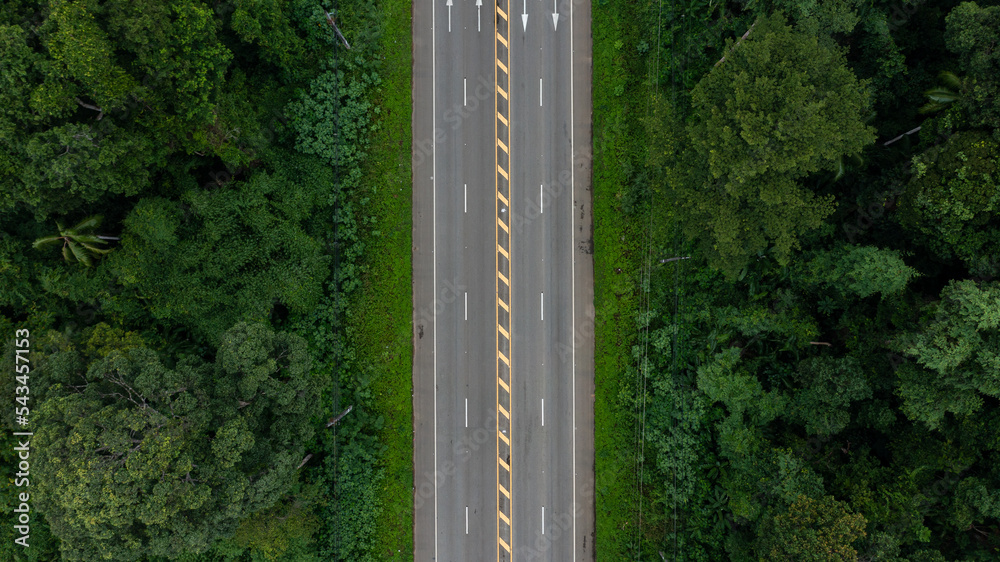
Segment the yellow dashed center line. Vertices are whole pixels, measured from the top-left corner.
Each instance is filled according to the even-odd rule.
[[[496,204],[497,227],[496,231],[497,315],[497,485],[497,559],[506,562],[512,560],[513,528],[511,523],[513,479],[510,460],[512,451],[511,388],[512,369],[510,360],[512,341],[508,330],[512,329],[511,316],[512,290],[510,280],[512,261],[510,255],[511,248],[509,222],[511,213],[509,198],[511,194],[510,183],[509,118],[509,95],[503,85],[510,85],[508,36],[509,26],[507,14],[508,0],[496,0],[495,37],[495,59],[496,63],[495,86],[495,107],[496,111],[495,136],[497,145]]]

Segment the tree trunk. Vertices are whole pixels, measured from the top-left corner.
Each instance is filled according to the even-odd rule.
[[[309,460],[313,455],[312,453],[311,453],[306,456],[303,459],[298,466],[296,470],[301,469]]]
[[[77,97],[76,100],[78,104],[82,107],[95,111],[99,113],[96,120],[100,121],[103,117],[103,109],[99,107],[85,103],[81,99]]]
[[[330,13],[326,12],[328,22],[333,28],[336,34],[340,39],[348,50],[352,49],[351,48],[347,41],[344,37],[335,23]]]
[[[729,52],[732,52],[742,41],[748,37],[757,22],[755,21],[751,26],[739,40],[732,47]],[[716,66],[720,65],[724,61],[726,57],[729,53],[725,54],[715,65]]]
[[[329,428],[336,424],[341,419],[353,409],[353,405],[351,405],[339,415],[331,419],[327,422],[326,427]]]

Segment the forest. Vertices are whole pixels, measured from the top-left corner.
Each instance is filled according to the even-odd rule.
[[[1000,559],[1000,11],[998,2],[811,0],[629,2],[595,1],[595,274],[599,328],[597,336],[597,532],[598,560],[747,561],[983,561]]]
[[[10,516],[29,491],[30,536],[4,524],[0,560],[375,560],[389,547],[411,548],[410,497],[412,454],[399,420],[410,426],[409,399],[410,365],[383,357],[409,343],[408,313],[398,327],[372,324],[370,306],[409,306],[409,216],[397,193],[409,184],[409,55],[387,54],[383,43],[409,37],[409,2],[346,1],[328,13],[320,3],[297,0],[3,0],[0,11],[0,332],[4,334],[3,371],[15,373],[15,335],[30,352],[23,377],[3,376],[4,396],[18,396],[25,420],[5,408],[5,428],[30,432],[30,486],[14,486],[18,441],[4,431],[2,510]],[[386,247],[399,254],[407,274],[391,282],[365,256]],[[404,96],[385,95],[383,79]],[[398,117],[387,119],[380,112],[395,108]]]
[[[594,236],[596,332],[596,549],[598,560],[974,562],[1000,559],[1000,3],[996,0],[594,0]],[[371,560],[412,558],[409,48],[409,1],[351,0],[329,9],[306,0],[6,0],[0,6],[0,330],[4,336],[3,371],[15,373],[21,329],[29,334],[29,373],[3,377],[3,392],[27,411],[23,425],[6,409],[0,472],[12,484],[18,467],[14,431],[31,430],[30,545],[23,549],[5,524],[0,560]],[[24,488],[7,484],[0,495],[3,511],[13,514]]]

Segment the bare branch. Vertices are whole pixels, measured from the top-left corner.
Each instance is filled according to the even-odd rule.
[[[328,22],[333,28],[337,35],[343,43],[346,48],[350,50],[351,48],[347,41],[342,34],[336,24],[333,18],[329,12],[325,12]]]
[[[339,415],[331,419],[327,422],[326,427],[329,428],[337,423],[346,415],[353,409],[353,405],[351,405]]]
[[[99,113],[96,119],[98,121],[102,119],[105,111],[101,108],[93,105],[88,104],[84,102],[78,97],[74,98],[80,106],[90,110],[97,111]]]
[[[743,40],[747,38],[751,32],[754,26],[756,25],[757,21],[755,21],[751,26],[745,33],[733,46],[727,54],[722,57],[715,65],[716,67],[723,62],[728,54],[732,52],[739,44]]]
[[[298,466],[296,470],[301,469],[313,456],[312,452],[303,458],[303,459]]]

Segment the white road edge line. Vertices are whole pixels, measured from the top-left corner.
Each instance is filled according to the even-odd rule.
[[[539,78],[539,103],[540,107],[543,106],[543,87],[542,78]]]
[[[468,425],[468,400],[466,396],[465,401],[465,426],[467,429]]]
[[[572,270],[571,279],[572,293],[571,300],[572,320],[571,324],[573,333],[572,358],[571,393],[573,433],[573,480],[573,562],[577,562],[576,550],[577,538],[577,506],[576,483],[577,476],[576,469],[576,427],[575,406],[576,402],[575,385],[576,375],[575,364],[575,310],[576,306],[575,295],[575,245],[573,241],[573,218],[576,212],[573,207],[575,184],[574,127],[575,118],[574,107],[574,42],[573,42],[575,27],[573,23],[573,8],[574,2],[570,2],[570,32],[571,104],[570,118],[571,130],[570,139],[571,149],[570,153],[571,175],[571,196],[569,196],[571,217],[570,225],[571,229],[570,248],[572,259]]]
[[[467,105],[467,78],[463,76],[463,105]]]
[[[464,212],[467,213],[467,184],[463,184],[463,198]]]
[[[437,271],[436,248],[436,160],[436,147],[432,140],[432,235],[434,239],[432,245],[433,275],[433,292],[436,298],[437,291],[436,276]],[[435,30],[436,14],[436,2],[432,1],[432,136],[436,138],[436,109],[436,34]],[[434,469],[436,475],[438,470],[437,461],[437,354],[437,320],[435,311],[434,318],[433,364],[434,380],[434,420],[433,424],[434,438]],[[435,559],[438,559],[438,487],[437,478],[434,478],[434,533],[435,537],[434,546]]]
[[[466,530],[466,534],[470,533],[469,532],[469,523],[468,506],[466,506],[465,513]]]
[[[543,505],[542,508],[542,518],[541,522],[542,532],[541,534],[544,535],[545,533],[545,525],[544,527],[545,519],[545,514],[544,516],[545,511],[545,507]]]
[[[544,427],[544,398],[542,398],[541,401],[541,426]]]
[[[544,321],[544,292],[542,292],[540,296],[540,306],[541,320]]]
[[[543,193],[543,184],[540,184],[540,194],[539,201],[540,213],[544,214]]]
[[[464,299],[465,301],[465,320],[469,319],[468,318],[468,295],[466,291],[465,293]]]

